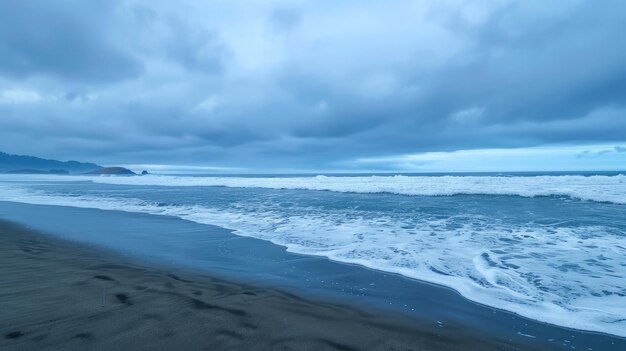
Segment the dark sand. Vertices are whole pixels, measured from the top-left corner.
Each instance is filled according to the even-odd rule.
[[[195,272],[158,267],[100,249],[52,238],[10,223],[0,222],[0,350],[41,350],[50,349],[73,350],[201,350],[464,350],[518,350],[527,348],[514,346],[468,334],[461,330],[437,330],[398,316],[375,312],[365,312],[341,306],[305,300],[283,292],[223,281]]]

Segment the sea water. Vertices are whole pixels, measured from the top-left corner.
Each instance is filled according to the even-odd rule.
[[[266,240],[300,254],[322,256],[341,262],[352,263],[450,287],[474,302],[511,311],[530,318],[562,326],[626,336],[626,176],[619,174],[580,175],[486,175],[247,176],[174,176],[108,177],[25,175],[0,175],[0,201],[105,209],[173,216],[200,223],[216,225],[233,230],[235,234]]]

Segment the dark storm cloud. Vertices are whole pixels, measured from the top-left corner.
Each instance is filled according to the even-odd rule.
[[[30,1],[9,0],[0,2],[0,72],[7,77],[19,79],[41,74],[51,75],[61,79],[68,79],[82,81],[109,82],[137,76],[141,71],[142,63],[121,49],[115,47],[115,43],[107,36],[107,29],[116,23],[108,20],[111,14],[113,1],[96,1],[88,3],[77,1]]]
[[[168,60],[179,65],[184,69],[208,73],[217,73],[223,68],[223,59],[227,56],[226,49],[219,41],[217,33],[213,30],[199,26],[193,27],[182,16],[169,13],[158,13],[144,4],[133,6],[132,10],[133,16],[131,21],[135,22],[128,29],[135,32],[136,38],[136,47],[143,51],[143,54]]]
[[[478,45],[475,51],[476,58],[469,63],[451,71],[444,79],[445,85],[442,90],[451,92],[453,96],[468,103],[480,101],[491,111],[490,118],[508,121],[519,119],[540,120],[579,118],[599,106],[615,104],[623,105],[626,101],[626,64],[626,50],[618,44],[622,35],[626,30],[626,8],[622,3],[611,1],[602,4],[586,1],[571,9],[554,9],[548,14],[527,10],[520,3],[505,7],[496,12],[475,32]],[[448,87],[455,82],[462,81],[458,89]],[[443,96],[442,92],[437,91],[438,96]]]
[[[322,168],[356,159],[422,152],[485,148],[529,147],[555,143],[618,143],[626,140],[626,47],[622,43],[626,27],[626,5],[620,1],[570,1],[540,2],[486,1],[401,1],[391,7],[378,2],[236,2],[187,1],[179,5],[165,1],[48,1],[0,1],[0,151],[118,163],[192,163],[258,167]]]

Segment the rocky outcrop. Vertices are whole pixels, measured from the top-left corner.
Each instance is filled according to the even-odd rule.
[[[130,170],[123,167],[104,167],[88,173],[86,174],[95,175],[136,175],[135,173]]]

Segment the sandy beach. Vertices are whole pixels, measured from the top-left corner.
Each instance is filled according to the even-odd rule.
[[[151,349],[211,350],[242,349],[275,350],[504,350],[527,349],[485,340],[458,330],[438,330],[417,324],[400,316],[360,311],[347,307],[306,300],[283,292],[228,282],[199,273],[180,269],[157,267],[105,250],[49,237],[8,222],[0,222],[0,272],[1,348],[7,350],[83,349],[104,350],[122,349],[127,350]]]

